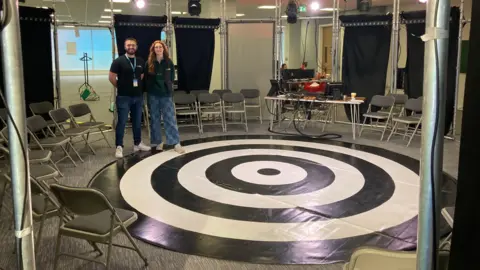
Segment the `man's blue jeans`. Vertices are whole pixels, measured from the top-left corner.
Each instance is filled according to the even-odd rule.
[[[116,127],[116,146],[123,146],[123,141],[125,132],[125,128],[128,118],[129,111],[131,115],[132,126],[134,141],[134,145],[140,144],[141,140],[141,123],[143,108],[144,101],[143,96],[136,96],[132,97],[128,96],[116,96],[116,104],[118,119]]]

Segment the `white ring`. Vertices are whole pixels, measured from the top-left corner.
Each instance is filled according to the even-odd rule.
[[[329,204],[349,198],[361,190],[364,185],[365,181],[364,177],[360,171],[349,164],[327,157],[304,152],[276,149],[244,149],[221,152],[207,155],[189,162],[180,168],[177,175],[180,184],[186,189],[192,193],[203,198],[225,204],[245,207],[258,208],[273,208],[277,209],[286,208],[294,208],[299,207],[308,209],[320,205]],[[211,165],[227,158],[234,157],[257,155],[269,155],[283,156],[306,159],[321,164],[329,164],[328,168],[332,170],[335,174],[335,179],[333,183],[322,189],[296,195],[258,195],[252,199],[252,194],[244,193],[222,188],[208,180],[205,171]]]
[[[342,153],[362,159],[381,167],[390,175],[395,183],[395,192],[388,201],[369,211],[344,218],[300,223],[267,223],[232,220],[202,214],[182,208],[167,201],[158,195],[153,189],[151,183],[152,172],[163,163],[180,155],[175,152],[169,151],[149,157],[129,169],[124,175],[120,183],[120,190],[125,201],[144,215],[174,227],[203,234],[225,238],[258,241],[280,242],[287,241],[309,241],[339,239],[369,234],[399,225],[418,216],[419,176],[408,168],[391,160],[370,153],[339,146],[296,141],[259,139],[260,140],[234,140],[210,142],[186,146],[187,153],[210,148],[237,145],[280,145],[313,148]]]
[[[272,161],[253,161],[251,162],[246,162],[238,165],[232,168],[231,172],[233,176],[242,181],[251,183],[259,185],[265,185],[269,186],[274,185],[284,185],[293,184],[301,181],[305,179],[308,175],[305,169],[295,165],[284,162]],[[273,175],[265,175],[258,172],[263,169],[273,169],[279,171],[279,174]]]

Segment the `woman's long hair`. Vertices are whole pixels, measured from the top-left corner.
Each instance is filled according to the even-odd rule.
[[[151,73],[155,73],[154,64],[154,63],[156,60],[155,45],[157,44],[161,44],[163,48],[163,59],[168,62],[169,62],[170,58],[169,57],[169,53],[167,47],[163,41],[159,40],[155,41],[151,44],[148,60],[148,72]]]

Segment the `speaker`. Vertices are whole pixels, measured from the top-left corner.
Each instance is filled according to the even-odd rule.
[[[357,8],[360,12],[361,11],[365,12],[370,10],[371,4],[371,0],[357,0]]]
[[[201,13],[201,5],[200,0],[189,0],[188,3],[188,11],[191,16],[199,16]]]

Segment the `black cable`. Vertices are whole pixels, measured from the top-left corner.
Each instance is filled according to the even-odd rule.
[[[433,251],[432,257],[433,269],[437,269],[437,244],[436,240],[437,236],[437,226],[436,201],[435,194],[436,196],[435,188],[435,164],[434,159],[436,151],[436,147],[435,146],[437,138],[437,132],[439,124],[439,113],[440,99],[438,98],[440,95],[440,82],[439,67],[438,44],[436,38],[434,41],[435,58],[436,78],[436,82],[437,86],[435,91],[437,95],[437,103],[435,107],[434,132],[432,141],[431,160],[431,184],[432,188],[431,192],[432,198],[432,218],[433,222],[432,227],[433,241],[432,246],[433,248],[432,253]],[[437,0],[435,7],[434,20],[435,24],[434,27],[437,28],[438,27],[437,22],[439,3]]]

